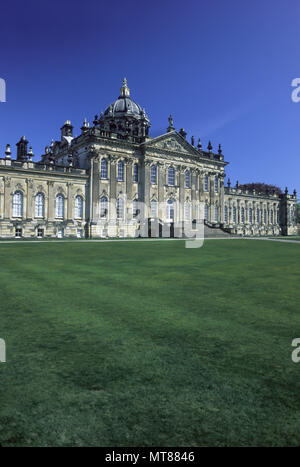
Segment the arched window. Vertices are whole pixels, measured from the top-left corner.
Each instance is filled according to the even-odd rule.
[[[249,208],[249,223],[252,224],[253,220],[253,212],[252,208]]]
[[[151,168],[151,183],[153,184],[157,184],[157,167],[156,165],[152,165]]]
[[[263,212],[264,212],[264,224],[268,223],[267,222],[267,211],[265,208]]]
[[[101,160],[101,178],[103,179],[107,179],[108,177],[108,164],[107,159],[103,158]]]
[[[45,205],[45,201],[44,194],[42,193],[38,193],[35,197],[35,217],[43,218],[44,217]]]
[[[245,210],[243,206],[241,209],[241,223],[243,223],[244,225],[245,221]]]
[[[13,217],[22,217],[23,215],[23,195],[21,191],[16,191],[13,196]]]
[[[139,200],[135,199],[134,198],[132,206],[133,212],[133,218],[136,218],[137,217],[139,213],[138,205],[138,201]]]
[[[224,222],[227,223],[228,223],[228,208],[226,204],[224,207]]]
[[[209,220],[209,207],[207,203],[205,204],[204,213],[204,218],[205,220]]]
[[[82,196],[78,195],[77,195],[75,199],[75,218],[78,219],[82,219],[83,217],[83,200]]]
[[[133,182],[136,183],[138,182],[138,165],[136,162],[133,167]]]
[[[124,163],[121,161],[119,161],[118,164],[118,181],[124,181]]]
[[[237,212],[236,208],[234,205],[232,213],[233,217],[233,223],[236,223],[237,219],[237,214],[236,216]]]
[[[168,185],[173,186],[175,185],[175,170],[173,166],[170,166],[168,169]]]
[[[173,200],[169,199],[167,202],[166,215],[167,221],[174,221],[175,213],[174,208],[174,204]]]
[[[118,197],[117,202],[117,218],[119,219],[123,219],[124,217],[124,201],[122,197]]]
[[[215,222],[218,222],[218,205],[216,204],[214,208],[214,214]]]
[[[188,170],[186,170],[185,175],[185,186],[186,188],[190,188],[190,171]]]
[[[105,218],[107,217],[108,209],[108,201],[106,196],[102,196],[100,199],[100,216],[101,218]]]
[[[273,224],[274,218],[273,210],[271,210],[270,213],[270,223]]]
[[[151,201],[151,216],[152,218],[156,218],[157,216],[157,201],[153,199]]]
[[[186,201],[185,206],[185,220],[190,220],[191,216],[191,211],[190,202],[188,201]]]
[[[62,194],[58,194],[56,197],[56,218],[63,218],[64,216],[64,197]]]
[[[204,178],[204,191],[208,192],[209,188],[208,189],[209,183],[208,175],[205,175]]]
[[[214,190],[217,194],[219,190],[219,185],[218,178],[219,177],[215,176],[214,183]]]

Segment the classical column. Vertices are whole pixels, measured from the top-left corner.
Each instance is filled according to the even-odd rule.
[[[240,224],[241,219],[240,206],[240,200],[237,200],[237,222],[235,223]]]
[[[132,172],[133,168],[133,161],[130,159],[126,159],[125,163],[126,169],[126,190],[127,200],[131,202],[132,200],[133,176]],[[138,163],[138,189],[139,187],[142,174],[140,169],[140,165]],[[139,197],[140,199],[140,193],[138,193]]]
[[[215,207],[215,202],[214,183],[214,172],[209,172],[209,187],[210,205],[210,221],[213,222],[215,221],[215,215],[214,211]]]
[[[4,217],[5,219],[9,219],[12,215],[12,199],[10,191],[11,187],[11,177],[5,176],[4,179]]]
[[[205,172],[202,170],[200,170],[199,173],[199,200],[201,200],[201,197],[204,193],[204,180]]]
[[[165,213],[163,211],[163,203],[165,203],[164,195],[165,181],[165,170],[166,170],[165,166],[162,162],[158,162],[157,167],[157,171],[158,171],[157,175],[158,187],[158,198],[159,206],[158,217],[162,219],[165,217]]]
[[[100,196],[99,192],[100,184],[99,178],[100,172],[100,163],[99,158],[98,156],[93,159],[92,171],[91,176],[93,180],[92,181],[91,199],[90,201],[92,205],[92,215],[91,219],[93,222],[97,222],[99,218],[99,200]]]
[[[180,167],[179,176],[179,221],[184,221],[185,218],[184,213],[185,193],[185,173],[186,167],[184,166],[178,166]]]
[[[144,212],[144,216],[148,216],[149,215],[148,210],[150,213],[150,167],[152,163],[152,161],[151,160],[147,160],[145,161],[144,170],[144,198],[143,200],[145,204],[145,208],[146,212]]]
[[[26,179],[27,187],[27,200],[26,213],[26,217],[28,220],[32,220],[33,216],[33,201],[34,203],[33,196],[33,179]]]
[[[110,200],[109,198],[111,209],[114,205],[114,210],[110,209],[109,212],[109,216],[110,220],[115,220],[116,218],[116,170],[117,158],[113,156],[110,156]]]
[[[219,192],[220,205],[221,209],[220,219],[221,223],[225,223],[224,214],[225,199],[224,194],[224,179],[225,175],[223,172],[220,177],[219,190],[220,194]],[[229,212],[228,213],[228,222],[229,220]],[[228,211],[229,211],[229,207],[228,206]]]
[[[67,219],[70,220],[74,218],[74,214],[73,210],[74,206],[73,197],[73,184],[72,182],[68,182],[67,185]]]
[[[52,181],[47,181],[48,189],[48,219],[53,221],[54,219],[54,215],[55,211],[54,210],[55,206],[54,189],[54,182]]]
[[[192,210],[191,215],[191,220],[196,219],[197,216],[196,211],[196,196],[197,178],[197,173],[196,169],[192,169],[191,172],[191,206]]]
[[[228,198],[228,224],[232,224],[232,202],[231,198]],[[224,201],[224,205],[225,207],[225,203]],[[225,219],[224,220],[225,222]]]

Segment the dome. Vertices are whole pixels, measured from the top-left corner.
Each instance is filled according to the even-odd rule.
[[[117,116],[123,114],[133,114],[140,116],[143,112],[140,106],[131,99],[132,98],[126,97],[121,96],[105,110],[104,115],[108,115]]]
[[[141,117],[146,118],[145,111],[136,103],[130,98],[130,92],[128,87],[126,78],[124,78],[122,86],[120,90],[120,95],[117,100],[107,107],[104,113],[104,117],[111,117],[132,116]]]

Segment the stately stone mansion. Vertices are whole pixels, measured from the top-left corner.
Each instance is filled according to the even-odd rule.
[[[104,113],[96,115],[91,126],[85,119],[79,136],[73,137],[73,126],[68,119],[61,128],[61,141],[52,141],[38,162],[33,161],[33,152],[24,136],[18,141],[16,158],[12,157],[10,145],[6,146],[5,157],[0,159],[0,238],[78,237],[122,237],[182,235],[184,225],[189,225],[192,231],[204,222],[207,229],[241,235],[289,235],[297,233],[295,216],[296,192],[289,194],[287,188],[283,194],[248,191],[237,185],[224,184],[226,162],[220,145],[216,153],[210,143],[205,151],[199,139],[196,146],[193,136],[188,143],[184,129],[176,131],[171,115],[166,133],[154,138],[149,137],[150,123],[145,111],[131,99],[125,78],[118,99],[108,106]]]

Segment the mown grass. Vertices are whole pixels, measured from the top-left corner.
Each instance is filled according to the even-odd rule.
[[[278,237],[271,237],[269,238],[274,238],[282,240],[293,240],[300,241],[300,236],[278,236],[280,237],[276,236]]]
[[[0,443],[4,446],[241,446],[300,445],[300,365],[291,361],[291,341],[300,335],[299,301],[300,246],[294,244],[249,240],[209,240],[199,249],[184,249],[184,241],[113,243],[79,243],[0,244],[0,336],[6,340],[7,363],[0,363]]]

